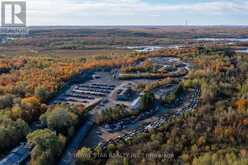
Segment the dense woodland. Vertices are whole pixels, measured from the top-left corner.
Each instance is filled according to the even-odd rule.
[[[104,56],[92,56],[88,57],[82,56],[73,57],[57,56],[22,55],[18,56],[1,56],[0,63],[0,155],[4,155],[18,144],[26,139],[33,148],[31,158],[31,164],[41,164],[39,165],[53,164],[60,157],[67,142],[73,135],[86,110],[82,107],[69,107],[65,105],[54,106],[49,104],[49,101],[74,78],[81,73],[97,68],[110,67],[115,67],[122,68],[126,73],[130,70],[144,70],[144,68],[131,68],[132,64],[152,56],[176,56],[181,58],[194,64],[194,68],[183,83],[184,88],[190,88],[196,85],[200,86],[202,91],[201,96],[201,105],[192,113],[186,114],[179,118],[171,120],[162,127],[145,134],[142,134],[127,142],[121,143],[117,146],[109,146],[108,153],[123,152],[143,153],[158,152],[165,152],[174,155],[173,159],[159,159],[146,160],[141,158],[133,159],[126,158],[102,160],[109,164],[114,163],[125,164],[166,163],[173,163],[177,160],[182,160],[187,163],[200,164],[206,164],[212,161],[219,161],[224,160],[230,164],[247,164],[248,114],[247,110],[248,104],[247,96],[248,90],[248,57],[243,55],[238,55],[225,49],[213,48],[186,48],[182,49],[171,49],[158,51],[150,53],[134,53],[127,55],[118,56],[114,55]],[[158,86],[166,84],[174,80],[166,78],[140,88],[146,91],[150,91]],[[97,149],[91,149],[83,148],[77,153],[78,164],[87,164],[92,162],[80,157],[81,152],[93,153],[96,152],[102,152]],[[43,128],[32,132],[32,126],[35,121],[40,121]],[[142,101],[150,100],[150,95]],[[98,159],[94,164],[100,162]],[[67,122],[61,122],[62,119]],[[149,70],[149,62],[147,65]]]
[[[1,110],[0,115],[1,120],[0,125],[1,142],[0,147],[0,153],[4,153],[16,145],[21,141],[25,139],[25,137],[29,131],[29,126],[31,126],[33,122],[38,121],[41,115],[42,124],[57,131],[56,125],[50,123],[50,119],[54,122],[62,116],[65,111],[68,112],[68,116],[71,125],[76,125],[82,114],[75,114],[63,106],[62,110],[53,107],[48,104],[50,99],[55,96],[57,92],[65,86],[69,81],[71,79],[79,74],[83,71],[88,71],[86,70],[106,67],[111,67],[121,65],[121,64],[126,65],[134,61],[129,57],[123,57],[128,59],[120,62],[115,57],[108,59],[96,57],[92,57],[86,60],[80,57],[73,58],[32,56],[22,56],[18,57],[5,57],[1,58],[1,70],[9,70],[8,72],[0,74],[0,106]],[[65,134],[73,134],[73,128],[68,127],[70,133],[64,130]],[[52,110],[60,112],[53,113]]]
[[[0,46],[0,50],[5,50],[5,46],[12,46],[8,48],[10,49],[21,48],[22,51],[23,48],[30,49],[30,46],[34,51],[45,50],[52,50],[56,49],[61,50],[83,50],[116,49],[118,47],[138,45],[142,46],[147,45],[158,45],[193,44],[197,42],[191,39],[200,38],[244,38],[248,36],[248,32],[246,27],[226,27],[218,26],[214,27],[180,26],[171,26],[165,27],[158,26],[144,27],[140,26],[134,27],[120,27],[114,26],[112,27],[62,27],[58,28],[50,27],[30,27],[30,37],[23,38],[19,38],[16,40],[10,40],[9,42],[5,43],[3,47]]]
[[[144,59],[149,54],[143,54],[131,53],[133,54],[119,56],[115,55],[103,56],[78,56],[72,57],[58,56],[31,55],[18,55],[14,56],[2,55],[0,59],[0,68],[1,72],[0,77],[0,144],[0,155],[6,153],[21,142],[24,141],[27,134],[32,131],[33,126],[35,121],[41,121],[43,127],[58,131],[63,136],[70,138],[82,117],[84,113],[84,107],[78,107],[56,107],[49,105],[49,101],[74,78],[78,76],[81,72],[86,72],[92,69],[107,67],[119,67],[128,66],[137,61]],[[60,124],[58,119],[63,116],[68,122],[66,126]],[[168,50],[168,53],[171,53],[175,55],[179,53],[173,50]],[[183,50],[187,52],[191,50]],[[159,55],[155,53],[154,56]]]
[[[186,60],[190,60],[194,65],[194,70],[192,70],[182,84],[185,89],[194,87],[196,85],[200,86],[201,90],[200,104],[193,112],[187,113],[180,117],[171,119],[158,129],[154,129],[146,133],[141,134],[131,139],[119,143],[115,145],[109,145],[107,151],[103,151],[97,147],[94,149],[83,148],[78,151],[77,156],[77,160],[78,164],[100,164],[98,163],[111,164],[177,164],[181,163],[197,165],[221,164],[230,165],[244,165],[248,164],[248,140],[248,102],[247,98],[248,86],[248,57],[245,55],[239,55],[227,49],[208,49],[207,53],[200,51],[203,49],[198,47],[197,52],[181,56]],[[120,155],[118,156],[100,159],[96,155],[101,155],[102,152],[107,152],[110,154]],[[154,157],[148,154],[166,154],[160,157]],[[125,153],[131,153],[137,156],[128,155]],[[90,153],[91,157],[84,157]]]

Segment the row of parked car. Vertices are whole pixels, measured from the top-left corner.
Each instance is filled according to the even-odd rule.
[[[186,106],[184,106],[180,111],[180,108],[177,112],[176,110],[176,114],[177,116],[183,114],[181,113],[189,112],[196,108],[199,102],[200,94],[201,92],[199,87],[195,87],[194,90],[193,94],[191,96],[191,102]]]
[[[98,98],[106,97],[107,95],[111,93],[114,88],[116,87],[115,85],[99,83],[92,83],[88,84],[79,84],[74,86],[67,92],[59,97],[54,103],[60,103],[62,102],[70,104],[71,103],[79,103],[85,105],[91,104],[93,102]]]
[[[122,141],[127,141],[135,137],[139,134],[141,133],[145,133],[152,129],[154,129],[158,128],[170,118],[172,118],[174,117],[168,114],[164,114],[164,115],[160,117],[157,121],[149,123],[148,123],[142,127],[138,128],[134,130],[132,130],[126,133],[122,136],[119,136],[118,138],[110,140],[104,143],[100,143],[98,146],[103,150],[106,150],[108,146],[108,145],[113,144],[117,144]],[[174,116],[175,118],[175,115]]]
[[[95,83],[91,83],[93,84],[87,84],[89,85],[83,84],[79,85],[79,87],[86,88],[103,89],[106,90],[112,90],[117,86],[113,85],[110,85],[101,83],[97,84]]]
[[[159,109],[160,108],[156,108],[154,109],[150,109],[150,110],[145,112],[141,114],[137,117],[133,116],[132,117],[126,118],[120,121],[112,123],[106,124],[104,127],[107,131],[112,133],[113,132],[119,131],[126,128],[128,125],[137,123],[137,122],[145,119],[148,118],[156,113]]]
[[[105,97],[107,94],[100,92],[89,91],[83,90],[73,89],[72,92],[75,93],[79,93],[83,95],[86,95],[100,97]]]
[[[102,89],[97,89],[93,87],[76,87],[73,89],[77,90],[86,91],[92,92],[96,92],[108,94],[111,93],[112,90]]]
[[[106,150],[108,145],[113,144],[117,144],[122,141],[127,141],[131,139],[141,133],[144,133],[150,131],[150,130],[159,128],[161,125],[169,121],[169,119],[173,119],[176,118],[186,112],[193,111],[197,106],[199,102],[200,90],[197,86],[194,90],[194,92],[191,98],[190,105],[180,108],[180,113],[175,112],[167,113],[161,116],[157,121],[148,123],[144,126],[134,130],[130,131],[126,133],[122,136],[119,136],[118,138],[108,141],[104,143],[100,143],[99,146],[102,150]]]
[[[76,97],[80,99],[94,100],[96,98],[91,96],[85,95],[84,95],[76,93],[71,93],[69,94],[64,95],[67,97]]]

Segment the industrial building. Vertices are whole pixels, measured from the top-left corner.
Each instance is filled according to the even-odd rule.
[[[28,144],[21,144],[21,145],[11,151],[5,158],[0,161],[0,165],[19,165],[26,164],[28,160],[30,155],[31,149]]]
[[[121,101],[125,101],[129,100],[132,94],[132,89],[129,87],[125,88],[123,88],[118,90],[117,95],[117,100]]]

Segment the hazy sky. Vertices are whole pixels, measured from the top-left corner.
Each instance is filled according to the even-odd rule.
[[[28,25],[184,25],[187,19],[189,25],[248,25],[248,0],[172,0],[27,0]]]

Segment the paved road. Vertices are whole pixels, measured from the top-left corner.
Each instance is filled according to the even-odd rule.
[[[135,119],[129,117],[122,120],[117,121],[119,122],[123,121],[123,125],[124,127],[119,129],[115,131],[110,131],[105,128],[105,124],[98,126],[100,125],[95,125],[90,131],[83,141],[84,142],[80,145],[91,148],[95,147],[99,144],[103,143],[109,140],[114,139],[125,134],[126,132],[140,128],[143,125],[149,122],[153,122],[158,120],[160,118],[159,117],[168,112],[168,109],[164,108],[160,103],[156,102],[154,109],[158,109],[158,111],[151,112],[149,115],[145,116],[144,116],[138,120],[139,117],[136,117],[136,122]]]
[[[91,119],[91,117],[86,117],[84,122],[82,122],[82,126],[81,127],[77,132],[76,134],[69,143],[64,154],[63,155],[59,163],[59,165],[66,165],[73,164],[74,162],[74,155],[76,151],[80,146],[82,143],[82,142],[88,133],[89,131],[93,126],[94,125]],[[1,161],[0,163],[0,165],[8,165],[6,162],[11,162],[11,160],[12,160],[16,159],[17,162],[21,162],[23,160],[30,156],[30,153],[31,149],[26,147],[22,145],[21,145],[16,148],[16,149],[20,150],[20,153],[18,153],[19,157],[18,158],[11,152],[6,158],[8,159],[2,159],[5,160],[10,160],[10,161]],[[36,127],[35,126],[32,130],[32,131],[36,129]],[[4,162],[6,163],[5,164],[1,164],[1,162],[4,163]],[[15,164],[13,162],[9,164]],[[93,112],[90,113],[94,114]],[[18,164],[20,163],[16,163]]]
[[[83,125],[80,129],[76,135],[72,140],[67,148],[66,152],[65,153],[62,157],[60,163],[59,161],[59,165],[68,165],[75,164],[75,153],[77,150],[81,145],[86,136],[89,132],[89,131],[93,126],[94,125],[92,121],[90,119],[95,113],[95,111],[94,110],[89,113],[90,116],[88,120],[86,121],[89,121],[83,124]],[[142,132],[144,130],[141,128],[133,128],[132,130],[136,129]],[[123,136],[125,139],[128,135],[129,137],[129,133],[128,133]],[[110,141],[106,143],[106,144],[113,141],[114,140],[110,140]],[[157,121],[153,122],[156,123]]]
[[[67,147],[65,152],[62,157],[59,163],[59,165],[67,165],[74,164],[74,158],[75,152],[80,148],[78,148],[87,134],[88,134],[88,131],[93,127],[94,123],[90,120],[89,121],[88,119],[83,122],[82,121],[82,126],[76,134],[72,139]]]
[[[75,158],[74,160],[75,153],[79,148],[90,131],[94,124],[92,121],[92,116],[87,116],[88,119],[82,123],[82,126],[78,132],[71,141],[66,150],[59,163],[59,165],[71,165],[75,164]],[[139,133],[144,132],[146,128],[144,126],[143,128],[139,127],[143,124],[136,124],[135,123],[136,127],[132,126],[134,128],[130,128],[129,127],[129,131],[124,130],[121,132],[125,133],[122,136],[117,139],[108,141],[103,144],[103,150],[108,144],[117,142],[121,139],[125,139],[130,138],[135,135]],[[184,112],[191,111],[197,106],[198,102],[198,98],[200,94],[200,90],[197,88],[195,88],[193,93],[188,104],[185,105],[180,108],[180,114],[176,115],[175,117],[179,115],[182,115]],[[158,116],[162,116],[152,121],[147,125],[149,125],[154,128],[158,127],[158,126],[167,121],[168,114],[161,110],[155,114],[153,115]],[[159,107],[160,109],[164,109],[160,104],[156,104],[156,107]],[[131,132],[130,134],[130,130],[133,130],[132,134]],[[165,116],[167,117],[165,119],[164,115]]]
[[[149,123],[145,126],[143,126],[134,130],[126,132],[125,134],[115,139],[113,139],[101,144],[100,147],[103,149],[101,150],[106,150],[108,145],[111,144],[118,144],[119,142],[124,140],[125,141],[130,139],[136,136],[141,133],[143,133],[150,129],[158,128],[163,124],[170,120],[168,119],[176,118],[179,116],[183,115],[185,112],[189,112],[194,110],[194,108],[196,108],[199,102],[200,93],[200,89],[197,87],[193,89],[195,90],[194,91],[189,101],[189,104],[185,103],[179,108],[177,108],[178,111],[176,112],[181,112],[179,113],[175,113],[176,111],[175,112],[169,115],[170,114],[166,113],[162,115],[155,121]]]

